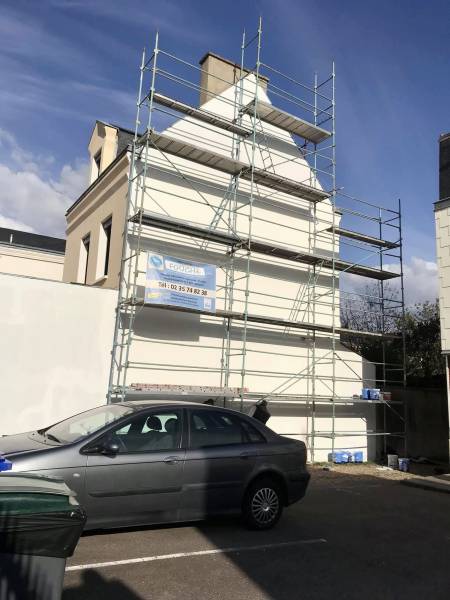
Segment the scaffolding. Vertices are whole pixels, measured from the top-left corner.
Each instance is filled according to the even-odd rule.
[[[160,47],[158,33],[151,56],[142,55],[134,140],[132,148],[119,291],[108,394],[108,402],[140,397],[212,397],[243,412],[248,403],[263,399],[295,411],[302,407],[308,414],[308,431],[304,433],[313,463],[319,450],[341,449],[339,439],[353,436],[381,438],[386,452],[390,435],[406,442],[403,406],[394,399],[364,400],[341,389],[360,389],[366,385],[386,389],[397,384],[405,385],[404,335],[391,330],[390,324],[404,314],[401,217],[400,202],[397,209],[386,208],[349,196],[336,186],[335,68],[321,81],[315,73],[313,83],[308,86],[261,61],[262,29],[260,20],[256,35],[250,38],[243,34],[240,59],[232,81],[215,78],[232,93],[215,95],[198,83],[202,69]],[[184,243],[192,260],[214,254],[221,281],[217,288],[219,306],[215,313],[145,302],[142,281],[146,277],[142,259],[153,245],[170,247],[174,239]],[[136,361],[131,350],[136,340],[136,319],[154,309],[195,315],[209,323],[213,320],[222,324],[220,358],[214,366],[158,362],[157,345],[183,346],[183,341],[154,339],[146,361]],[[282,269],[284,264],[299,273],[296,293],[284,296],[273,290],[252,288],[253,266],[264,262]],[[343,406],[381,405],[383,426],[361,431],[342,431],[335,426]],[[345,340],[375,340],[380,346],[380,360],[374,361],[375,374],[370,379],[363,375],[360,357],[345,354]],[[293,371],[255,369],[251,355],[271,355],[276,363],[296,357],[288,350],[298,342],[305,347],[305,361]],[[378,326],[360,330],[340,326],[340,314],[342,301],[373,315]],[[167,203],[158,202],[158,178],[162,177],[174,179],[190,193],[179,193],[176,200],[187,205],[182,217]],[[287,339],[285,351],[258,349],[248,341],[250,327],[253,335]],[[260,206],[289,215],[275,239],[262,234],[270,225]],[[130,381],[130,371],[167,372],[167,381],[142,384]],[[276,384],[261,391],[248,385],[248,378],[273,379]],[[403,424],[399,431],[387,431],[387,411],[393,411]],[[178,118],[196,124],[191,137],[177,128]],[[390,350],[400,343],[402,350],[402,364],[390,362]],[[323,406],[330,416],[328,430],[316,426]],[[362,276],[376,282],[363,292],[353,282]],[[183,372],[196,375],[196,385],[180,384]],[[216,103],[213,111],[209,100],[198,108],[196,97],[201,93]],[[216,377],[216,386],[205,386],[201,378],[207,373]],[[400,285],[394,293],[389,281],[399,279]],[[213,350],[213,346],[197,344],[198,351]],[[352,284],[350,291],[344,291],[344,277]],[[358,231],[354,224],[364,224],[364,232]],[[322,440],[331,440],[325,449],[320,446]],[[195,218],[206,210],[209,218]],[[170,384],[175,373],[178,379],[175,385]],[[296,430],[284,434],[299,435]]]

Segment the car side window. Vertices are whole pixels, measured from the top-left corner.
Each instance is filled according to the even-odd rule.
[[[227,445],[242,444],[265,441],[262,435],[254,428],[243,420],[235,416],[221,411],[210,411],[202,409],[197,411],[195,410],[190,411],[190,446],[193,448],[202,448],[221,445]]]
[[[239,419],[244,430],[250,443],[266,443],[267,441],[263,435],[251,424],[247,421],[243,419]]]
[[[118,454],[129,453],[145,453],[154,451],[173,450],[179,448],[181,439],[181,411],[171,410],[165,411],[157,411],[150,413],[143,413],[136,416],[126,423],[122,424],[119,428],[109,432],[103,441],[113,442],[119,446]]]

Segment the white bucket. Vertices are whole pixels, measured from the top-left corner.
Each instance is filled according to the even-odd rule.
[[[398,455],[392,454],[388,454],[387,457],[388,461],[387,465],[388,467],[393,469],[398,470],[399,466],[398,459]]]

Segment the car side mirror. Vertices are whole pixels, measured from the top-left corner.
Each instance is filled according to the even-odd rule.
[[[100,449],[101,454],[112,456],[118,454],[120,447],[118,443],[111,441],[107,440],[101,444],[99,449]]]

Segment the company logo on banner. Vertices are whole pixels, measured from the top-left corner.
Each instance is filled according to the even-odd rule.
[[[215,265],[194,262],[159,254],[149,253],[147,259],[145,295],[145,302],[149,304],[163,304],[207,311],[214,313],[216,309],[216,269]]]

